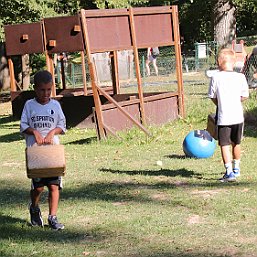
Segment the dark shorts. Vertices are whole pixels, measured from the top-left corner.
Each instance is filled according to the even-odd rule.
[[[220,146],[231,145],[232,143],[236,144],[236,145],[241,143],[241,141],[243,133],[243,123],[239,123],[241,124],[230,125],[222,126],[218,126],[218,138],[219,144]]]
[[[58,185],[60,190],[61,188],[62,190],[62,178],[60,177],[53,177],[49,178],[33,178],[32,181],[32,189],[46,186],[53,185]]]

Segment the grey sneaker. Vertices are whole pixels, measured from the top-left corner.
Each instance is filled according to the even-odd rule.
[[[36,207],[32,207],[32,205],[30,202],[29,207],[30,215],[31,225],[34,226],[39,226],[43,227],[44,225],[43,220],[41,214],[40,208],[38,206]]]
[[[64,225],[58,222],[57,218],[58,217],[49,215],[48,218],[48,223],[51,228],[55,230],[62,230],[64,229]]]

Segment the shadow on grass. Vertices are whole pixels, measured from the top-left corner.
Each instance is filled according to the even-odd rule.
[[[163,182],[149,183],[144,183],[132,182],[125,180],[118,181],[87,184],[84,183],[67,185],[68,179],[66,182],[66,187],[61,193],[61,200],[80,199],[84,199],[88,201],[98,201],[98,200],[110,202],[128,201],[141,202],[155,202],[159,200],[154,200],[149,195],[136,193],[149,190],[175,190],[179,188],[197,188],[207,190],[210,188],[210,190],[223,188],[232,189],[234,188],[239,189],[256,185],[256,182],[240,182],[222,183],[216,180],[211,180],[199,179],[199,183],[181,180]],[[8,188],[4,187],[0,189],[0,204],[1,208],[5,208],[7,206],[24,203],[28,202],[29,188],[18,188],[9,186]],[[1,180],[1,184],[8,185],[9,181]],[[47,192],[46,187],[44,192]]]
[[[140,257],[208,257],[224,257],[224,256],[228,257],[232,257],[235,255],[225,254],[227,255],[221,254],[217,254],[213,253],[213,254],[209,252],[207,253],[202,253],[192,252],[192,249],[187,252],[189,253],[181,252],[167,252],[153,253],[149,255],[140,254]]]
[[[198,178],[202,178],[202,175],[193,171],[192,171],[185,169],[172,170],[168,169],[152,170],[117,170],[101,168],[100,171],[105,172],[115,173],[132,175],[136,175],[153,176],[158,176],[177,177],[177,176],[184,177],[189,177],[198,176]]]
[[[4,143],[8,143],[17,141],[24,140],[24,138],[19,132],[15,132],[10,134],[0,136],[0,142]]]
[[[250,137],[257,138],[257,123],[255,124],[247,124],[246,122],[244,130],[244,136]]]
[[[9,116],[1,116],[0,119],[0,125],[1,125],[15,121],[15,120],[12,115],[7,115]]]
[[[257,129],[256,131],[257,125],[257,108],[255,108],[249,111],[245,112],[245,122],[244,135],[250,137],[257,137]]]
[[[82,139],[70,142],[64,143],[67,144],[73,144],[77,145],[90,144],[93,142],[96,142],[97,141],[97,137],[91,137],[83,139]]]
[[[21,240],[21,243],[25,241],[36,242],[47,242],[52,243],[54,242],[63,244],[64,242],[68,244],[81,241],[86,241],[89,236],[91,241],[98,242],[104,239],[106,236],[98,230],[86,231],[70,231],[67,227],[62,231],[57,231],[51,230],[47,225],[43,228],[39,227],[33,227],[29,224],[27,220],[22,219],[0,214],[0,239],[4,239],[17,242]]]
[[[197,188],[207,190],[209,190],[205,188],[210,188],[210,190],[223,189],[225,188],[230,189],[234,188],[241,189],[254,184],[254,183],[237,182],[229,183],[222,183],[216,180],[217,181],[209,181],[206,183],[191,183],[184,181],[167,182],[151,183],[139,183],[135,182],[119,181],[111,183],[80,184],[79,186],[74,186],[66,187],[64,191],[61,194],[61,199],[65,200],[65,199],[69,200],[84,199],[90,201],[100,201],[98,200],[109,202],[122,202],[126,201],[144,203],[154,202],[157,203],[161,200],[151,198],[151,194],[150,190],[174,190],[180,188]],[[170,202],[171,205],[180,206],[182,202],[176,202],[171,199]],[[149,194],[147,195],[144,193],[149,189]]]
[[[173,155],[165,155],[164,157],[172,159],[190,159],[190,157],[188,157],[185,155],[171,154]]]

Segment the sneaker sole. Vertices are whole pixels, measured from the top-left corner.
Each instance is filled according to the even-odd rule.
[[[49,225],[50,228],[55,231],[64,230],[65,226],[64,226],[60,228],[53,228]]]
[[[218,180],[221,182],[235,182],[236,180],[236,178],[232,178],[226,179],[223,178]]]

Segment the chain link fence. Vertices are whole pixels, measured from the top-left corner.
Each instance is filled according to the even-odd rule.
[[[172,85],[175,89],[177,84],[176,77],[176,72],[175,49],[173,45],[168,47],[159,47],[160,52],[156,59],[156,63],[158,68],[158,75],[157,77],[152,61],[149,65],[150,71],[150,76],[147,75],[146,65],[147,59],[147,49],[139,49],[138,52],[140,64],[140,71],[142,79],[142,83],[145,91],[161,90],[156,87],[158,86],[162,86],[162,90],[170,90],[167,85]],[[218,46],[216,42],[204,42],[202,43],[195,43],[194,47],[189,50],[184,50],[185,47],[182,44],[182,67],[184,83],[205,83],[209,80],[205,75],[206,70],[215,69],[217,68],[216,60],[217,58]],[[132,50],[125,50],[121,51],[118,51],[118,67],[119,85],[122,91],[130,92],[136,91],[137,84],[134,57]],[[108,86],[112,85],[112,60],[109,52],[94,54],[92,59],[95,66],[99,85],[102,86]],[[257,36],[250,36],[237,38],[237,42],[244,40],[244,50],[248,55],[246,59],[244,67],[241,71],[245,74],[248,79],[248,82],[257,84],[253,79],[257,65],[257,58],[254,54],[250,57],[255,45],[257,45]],[[78,57],[71,56],[65,63],[65,75],[67,87],[70,88],[82,87],[83,83],[81,59]],[[61,83],[60,63],[56,65],[57,84]],[[87,62],[87,58],[85,58],[86,70],[86,80],[89,87],[90,85],[90,77]]]

